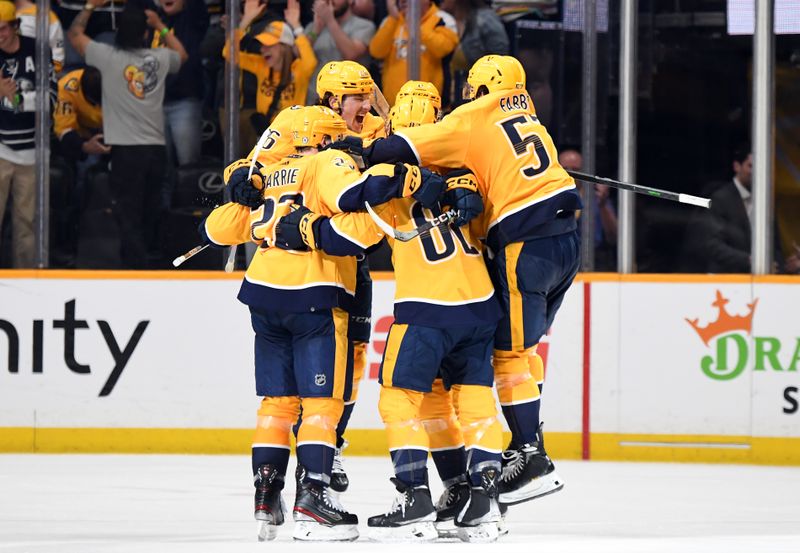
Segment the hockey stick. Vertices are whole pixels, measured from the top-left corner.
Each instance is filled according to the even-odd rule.
[[[372,95],[373,105],[379,116],[383,119],[385,123],[388,123],[389,119],[390,108],[387,101],[379,88],[375,85],[373,86]]]
[[[203,245],[199,245],[193,248],[182,255],[175,258],[172,263],[174,267],[178,267],[187,260],[192,257],[199,253],[207,248],[211,244],[205,244]]]
[[[659,198],[675,201],[686,204],[693,205],[705,208],[710,208],[711,203],[711,199],[681,193],[677,193],[636,184],[623,182],[608,178],[594,176],[576,171],[567,170],[567,173],[571,175],[575,179],[591,183],[608,185],[613,187]]]
[[[401,242],[407,242],[417,237],[422,237],[428,235],[435,228],[445,229],[457,217],[457,212],[453,209],[446,211],[433,219],[422,224],[410,231],[402,231],[392,227],[375,212],[368,202],[365,202],[366,209],[372,219],[385,234]]]

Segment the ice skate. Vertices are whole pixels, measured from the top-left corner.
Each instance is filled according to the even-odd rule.
[[[303,468],[298,466],[298,486],[295,504],[293,511],[295,525],[293,534],[294,540],[309,541],[352,541],[357,539],[359,535],[357,527],[358,519],[356,515],[346,511],[329,488],[314,482],[303,482]]]
[[[508,449],[502,453],[503,468],[499,488],[500,492],[499,501],[507,505],[512,505],[524,502],[556,492],[563,488],[564,482],[556,472],[553,464],[544,449],[541,424],[537,433],[537,440],[531,443],[524,444],[516,449]]]
[[[498,524],[501,520],[500,508],[497,500],[500,475],[496,468],[486,468],[481,471],[481,482],[479,486],[471,486],[469,498],[467,502],[456,517],[455,522],[459,539],[465,542],[478,543],[487,543],[496,541],[499,535]]]
[[[399,493],[395,499],[391,509],[387,513],[370,517],[368,521],[370,539],[383,542],[422,542],[435,540],[438,536],[434,523],[437,517],[428,486],[423,484],[412,488],[393,476],[391,480]]]
[[[340,448],[336,448],[335,451],[331,476],[330,488],[334,491],[341,493],[347,491],[349,484],[349,479],[343,467],[343,451],[350,444],[345,440]]]
[[[255,501],[254,517],[259,523],[258,538],[260,542],[274,539],[277,533],[277,527],[284,523],[283,503],[281,493],[284,486],[284,478],[273,465],[266,464],[259,466],[254,478],[255,492]]]
[[[436,504],[436,520],[434,524],[440,538],[457,538],[456,527],[454,521],[456,516],[465,505],[469,499],[470,490],[466,481],[463,479],[445,488]]]

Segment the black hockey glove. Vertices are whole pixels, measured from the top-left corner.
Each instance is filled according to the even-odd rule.
[[[251,209],[255,209],[259,207],[263,204],[263,178],[259,172],[255,171],[252,176],[248,178],[249,167],[240,167],[232,172],[229,177],[228,186],[230,193],[230,197],[232,202],[245,206]]]
[[[447,174],[446,179],[446,190],[443,195],[441,202],[443,206],[449,206],[457,211],[457,216],[453,221],[456,226],[463,226],[483,212],[483,204],[482,199],[477,190],[477,181],[472,173],[468,170],[458,170]]]
[[[276,246],[286,250],[307,251],[311,249],[317,249],[319,230],[319,226],[326,217],[317,214],[303,206],[299,206],[278,220],[275,227],[276,241]]]
[[[333,149],[345,152],[352,157],[361,172],[369,167],[368,160],[368,154],[372,147],[364,148],[363,141],[360,137],[352,136],[344,136],[341,140],[335,141],[326,147],[328,149]]]

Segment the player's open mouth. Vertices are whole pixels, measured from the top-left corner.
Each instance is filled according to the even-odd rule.
[[[364,117],[366,117],[362,114],[360,114],[355,116],[355,123],[359,125],[363,125]]]

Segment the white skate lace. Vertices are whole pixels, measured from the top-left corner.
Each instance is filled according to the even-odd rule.
[[[390,515],[400,510],[403,515],[405,514],[405,507],[408,501],[407,492],[398,492],[393,501],[393,503],[389,511],[385,513],[386,516]]]
[[[514,478],[522,471],[525,465],[525,460],[521,453],[517,450],[506,450],[502,452],[502,459],[508,462],[503,464],[504,465],[501,475],[501,480],[506,481],[512,480]]]
[[[437,511],[442,510],[448,507],[455,502],[456,496],[455,490],[458,485],[454,485],[447,488],[442,494],[439,498],[437,502],[435,507]]]
[[[323,494],[323,499],[326,505],[331,508],[335,510],[343,513],[347,512],[343,506],[335,495],[330,493],[329,489],[325,487]]]
[[[343,467],[343,451],[348,447],[349,443],[345,440],[341,448],[335,448],[335,454],[333,460],[332,473],[344,473],[345,471]]]

